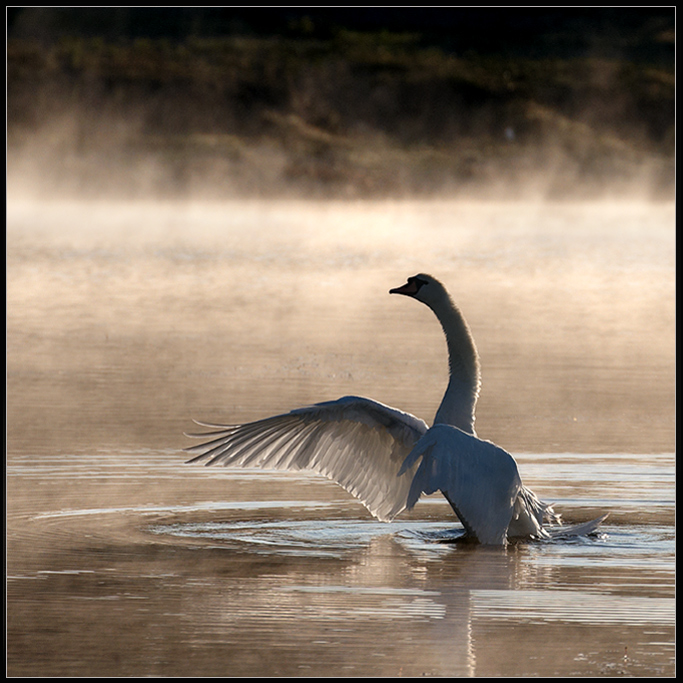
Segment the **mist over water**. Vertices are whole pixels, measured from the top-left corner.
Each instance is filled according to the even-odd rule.
[[[12,8],[8,36],[8,163],[12,194],[33,191],[44,197],[172,198],[212,200],[255,198],[393,199],[401,198],[572,199],[615,197],[673,200],[675,178],[675,11],[671,8],[414,8],[388,9],[271,8],[267,11],[236,8]]]
[[[430,420],[441,398],[446,375],[445,352],[440,329],[421,308],[388,296],[388,289],[416,272],[431,272],[447,284],[473,330],[482,359],[483,381],[477,424],[479,433],[521,451],[664,452],[673,450],[674,274],[673,206],[666,204],[615,202],[578,203],[384,202],[68,202],[10,204],[8,246],[8,342],[11,378],[15,366],[41,370],[39,395],[53,406],[46,417],[66,426],[72,402],[87,411],[78,417],[118,442],[141,415],[155,410],[161,421],[146,421],[161,446],[177,445],[178,421],[188,417],[237,422],[344,394],[368,395]],[[36,419],[10,404],[10,436]],[[235,385],[253,388],[257,402],[234,393]],[[68,392],[74,401],[48,399],[49,391]],[[108,407],[105,421],[91,398],[97,395]],[[15,383],[18,392],[36,391],[29,380]],[[144,383],[145,391],[130,391],[131,384]]]
[[[675,11],[667,8],[408,8],[9,8],[7,191],[7,667],[11,676],[675,676]],[[489,547],[451,542],[463,531],[442,495],[428,496],[391,524],[381,524],[337,484],[307,473],[186,466],[192,419],[237,424],[346,395],[368,396],[431,421],[446,388],[447,360],[442,330],[427,307],[387,292],[421,271],[443,280],[470,325],[481,357],[483,384],[477,408],[476,433],[515,454],[523,481],[571,524],[610,514],[596,535]]]
[[[576,202],[386,201],[67,201],[9,201],[7,242],[8,666],[13,675],[380,675],[669,674],[673,672],[674,556],[674,206],[635,201]],[[222,470],[182,465],[192,418],[237,423],[348,394],[367,395],[431,421],[446,386],[446,349],[439,326],[426,309],[387,291],[421,270],[444,280],[473,330],[482,359],[483,385],[477,412],[477,432],[515,454],[524,481],[573,523],[610,512],[602,536],[566,543],[520,545],[501,550],[443,545],[433,540],[457,525],[446,502],[431,496],[390,526],[377,523],[341,488],[314,475]]]

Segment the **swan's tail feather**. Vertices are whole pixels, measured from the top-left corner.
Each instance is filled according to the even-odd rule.
[[[554,511],[552,504],[546,503],[540,500],[533,491],[523,486],[520,494],[523,498],[529,511],[533,514],[541,525],[545,522],[549,524],[558,525],[562,525],[561,515]]]
[[[546,529],[552,539],[558,539],[592,535],[596,533],[600,525],[609,515],[605,514],[591,521],[580,524],[570,525]]]
[[[552,504],[542,503],[543,507],[543,514],[544,522],[551,525],[556,526],[562,526],[563,523],[561,518],[561,514],[555,512],[552,506]]]

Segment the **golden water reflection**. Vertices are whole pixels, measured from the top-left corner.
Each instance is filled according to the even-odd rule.
[[[644,675],[671,675],[674,670],[674,392],[675,388],[674,211],[672,204],[479,204],[466,202],[123,204],[15,203],[8,207],[7,310],[7,518],[8,672],[12,675]],[[565,543],[514,545],[505,550],[433,543],[424,537],[455,524],[447,504],[433,496],[390,526],[378,524],[345,492],[320,477],[185,467],[181,450],[192,419],[243,421],[347,394],[366,395],[431,420],[445,386],[445,345],[430,312],[386,292],[418,271],[431,271],[447,283],[473,329],[482,358],[484,384],[477,414],[477,432],[516,454],[523,480],[573,522],[610,512],[604,536]]]

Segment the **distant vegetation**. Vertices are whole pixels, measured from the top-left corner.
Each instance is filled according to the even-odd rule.
[[[456,52],[416,31],[329,29],[315,33],[313,21],[299,16],[282,35],[265,35],[252,32],[224,36],[122,37],[60,34],[54,41],[22,33],[9,39],[7,52],[9,175],[54,191],[65,189],[102,193],[239,196],[275,194],[352,197],[487,192],[515,196],[532,188],[551,196],[595,195],[610,188],[631,192],[636,186],[651,196],[669,196],[673,189],[675,118],[675,66],[654,49],[652,60],[620,57],[607,51],[560,56],[562,49],[542,55],[510,49],[506,53]],[[661,28],[650,36],[653,45],[673,45],[673,33]]]

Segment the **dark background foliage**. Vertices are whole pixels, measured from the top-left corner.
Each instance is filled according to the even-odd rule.
[[[289,192],[350,196],[460,192],[497,185],[514,194],[552,168],[551,194],[592,193],[646,185],[654,196],[672,191],[675,129],[675,13],[673,8],[352,8],[9,8],[8,13],[8,135],[10,160],[27,171],[39,148],[41,184],[56,158],[64,161],[79,190],[102,192],[113,187],[129,193],[142,167],[158,169],[145,190],[174,194],[212,188],[219,193],[262,194]],[[105,173],[95,160],[104,155],[109,159]]]

